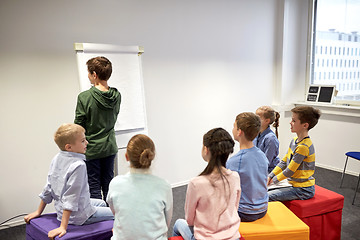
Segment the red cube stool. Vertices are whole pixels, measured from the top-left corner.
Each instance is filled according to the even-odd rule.
[[[341,240],[341,230],[342,212],[344,200],[343,196],[332,191],[326,189],[319,186],[315,185],[315,194],[313,198],[306,200],[297,200],[287,201],[283,202],[289,209],[305,223],[310,227],[310,240],[320,240],[324,239],[329,240]]]

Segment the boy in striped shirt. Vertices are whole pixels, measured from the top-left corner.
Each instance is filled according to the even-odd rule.
[[[286,155],[268,176],[268,185],[272,183],[276,184],[281,181],[287,179],[292,186],[290,187],[280,188],[269,191],[269,201],[285,201],[298,199],[303,200],[313,198],[315,191],[315,180],[313,176],[315,169],[315,152],[314,147],[308,133],[308,131],[316,125],[321,114],[319,110],[309,106],[300,106],[292,109],[291,132],[298,134],[291,142],[288,151]]]

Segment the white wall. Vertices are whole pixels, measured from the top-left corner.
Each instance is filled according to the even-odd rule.
[[[307,1],[297,0],[231,0],[225,1],[207,0],[189,1],[146,0],[80,1],[24,1],[2,0],[0,4],[0,61],[1,79],[0,98],[2,105],[0,124],[1,136],[0,205],[0,222],[18,214],[33,211],[38,205],[38,195],[45,183],[50,160],[59,151],[52,139],[53,133],[62,122],[73,122],[77,95],[79,91],[78,76],[73,42],[88,42],[124,45],[140,45],[146,48],[142,59],[148,130],[157,147],[157,156],[154,166],[154,173],[166,179],[173,185],[185,182],[200,172],[205,165],[200,156],[203,134],[214,127],[223,127],[230,131],[236,115],[244,111],[254,111],[258,106],[277,102],[275,93],[280,85],[281,105],[290,94],[295,100],[303,96],[305,56],[303,32],[285,32],[284,22],[290,21],[290,28],[305,30],[303,20],[307,18]],[[287,51],[283,51],[283,41],[291,38]],[[335,125],[341,118],[328,122]],[[286,8],[290,14],[283,14]],[[121,162],[120,166],[127,165]]]
[[[45,183],[50,161],[58,150],[52,139],[54,132],[61,123],[73,121],[77,95],[79,91],[78,76],[73,42],[89,42],[145,46],[145,52],[142,59],[149,134],[155,142],[158,152],[153,172],[174,184],[183,182],[198,174],[205,166],[200,154],[203,134],[212,128],[221,126],[230,131],[236,115],[243,111],[254,111],[257,106],[271,102],[272,95],[273,69],[277,1],[262,0],[252,1],[205,1],[165,1],[94,1],[19,1],[3,0],[0,4],[0,43],[1,89],[0,96],[2,104],[1,131],[1,175],[0,222],[15,215],[32,211],[38,206],[38,195]]]

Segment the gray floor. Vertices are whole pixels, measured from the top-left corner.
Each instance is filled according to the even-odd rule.
[[[354,205],[351,205],[354,194],[354,190],[356,186],[357,178],[346,174],[343,184],[343,188],[339,188],[341,173],[317,167],[315,175],[316,179],[316,184],[323,187],[336,192],[344,196],[345,199],[343,211],[341,239],[346,240],[356,240],[360,239],[360,194],[358,194]],[[174,206],[174,211],[171,226],[169,230],[169,237],[171,234],[173,225],[176,219],[180,218],[184,218],[184,205],[186,190],[186,186],[173,188]],[[25,225],[21,225],[19,226],[10,228],[0,227],[0,240],[25,240]]]

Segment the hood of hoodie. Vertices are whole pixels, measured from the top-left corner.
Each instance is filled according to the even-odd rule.
[[[115,88],[110,87],[108,91],[105,92],[101,91],[95,87],[91,87],[90,91],[92,96],[93,96],[96,101],[97,105],[101,108],[106,109],[113,109],[115,105],[117,105],[120,100],[121,102],[121,96],[119,91]]]

